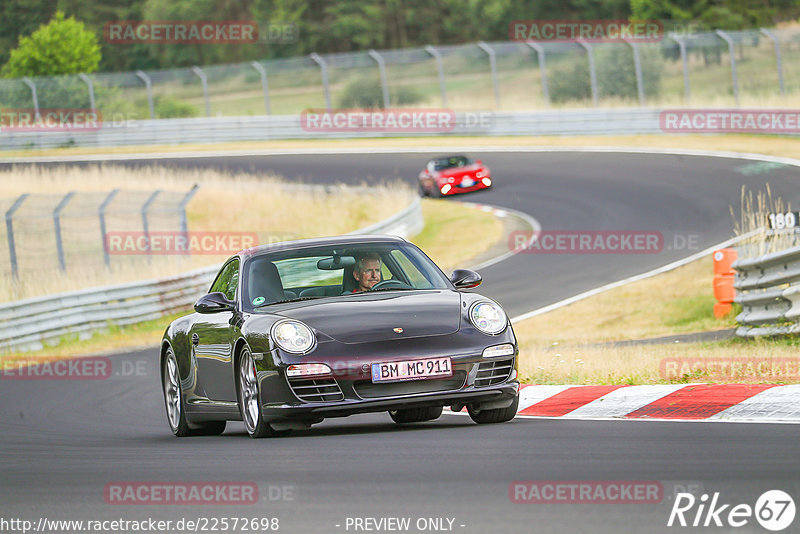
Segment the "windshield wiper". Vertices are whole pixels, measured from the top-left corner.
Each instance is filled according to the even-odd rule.
[[[293,302],[323,298],[323,296],[308,296],[304,297],[300,297],[272,302],[266,302],[258,305],[254,305],[252,309],[256,309],[276,304]]]

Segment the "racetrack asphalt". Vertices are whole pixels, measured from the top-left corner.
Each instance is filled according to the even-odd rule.
[[[711,495],[718,491],[721,503],[754,505],[764,490],[779,489],[800,498],[797,425],[534,419],[521,419],[502,425],[478,426],[462,415],[443,415],[438,421],[398,427],[384,413],[329,420],[288,437],[255,441],[246,437],[241,423],[230,423],[224,436],[176,439],[169,433],[163,407],[155,349],[112,357],[118,372],[107,380],[0,380],[0,498],[2,518],[51,519],[246,517],[279,517],[281,532],[354,532],[352,518],[410,517],[413,533],[420,518],[454,518],[452,530],[460,532],[665,532],[677,490]],[[757,188],[769,181],[772,191],[797,206],[799,169],[774,166],[757,176],[741,170],[749,163],[723,158],[628,154],[558,153],[475,154],[493,169],[495,188],[460,199],[511,208],[533,215],[545,230],[624,230],[665,232],[667,248],[656,254],[521,254],[484,269],[480,292],[499,300],[512,316],[685,257],[733,235],[729,205],[738,206],[742,184]],[[367,154],[355,156],[288,156],[163,160],[158,165],[213,166],[228,170],[271,171],[316,183],[376,181],[398,175],[412,183],[427,156],[422,154]],[[248,506],[114,505],[104,499],[106,485],[128,481],[169,483],[193,481],[254,482],[259,488],[259,502]],[[657,503],[575,503],[569,499],[546,503],[514,503],[508,490],[518,481],[654,481],[663,489]],[[764,532],[755,518],[736,532]],[[694,249],[673,246],[695,235]],[[698,506],[685,515],[691,523]]]

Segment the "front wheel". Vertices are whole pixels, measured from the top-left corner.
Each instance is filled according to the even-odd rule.
[[[167,351],[162,374],[162,378],[166,410],[169,425],[174,435],[178,437],[208,435],[220,435],[225,431],[226,421],[215,421],[197,424],[190,426],[185,414],[183,393],[181,389],[177,361],[171,346]]]
[[[240,410],[247,433],[253,438],[259,438],[283,435],[289,432],[277,432],[264,420],[260,401],[259,386],[255,369],[255,363],[250,350],[246,347],[242,349],[238,367],[238,393]]]
[[[478,410],[471,404],[467,405],[468,411],[470,416],[475,423],[481,424],[500,423],[509,421],[514,418],[518,410],[519,396],[517,395],[511,405],[507,408],[503,408],[484,410]]]
[[[432,406],[434,407],[429,407],[402,409],[388,412],[395,423],[401,424],[434,420],[440,417],[443,411],[443,406]]]

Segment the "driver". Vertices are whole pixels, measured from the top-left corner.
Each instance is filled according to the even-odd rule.
[[[358,256],[353,271],[353,276],[358,284],[352,293],[367,291],[371,290],[377,283],[381,281],[381,257],[376,253],[368,253]]]

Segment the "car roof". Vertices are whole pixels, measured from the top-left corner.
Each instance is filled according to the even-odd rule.
[[[341,245],[346,246],[373,243],[379,244],[390,243],[409,243],[402,237],[390,235],[371,234],[369,235],[347,235],[304,239],[261,245],[243,250],[237,254],[245,258],[278,251],[298,250],[320,246],[336,246]]]
[[[453,154],[449,155],[446,155],[434,157],[429,160],[429,162],[457,157],[461,157],[469,159],[469,158],[470,157],[465,154]]]

